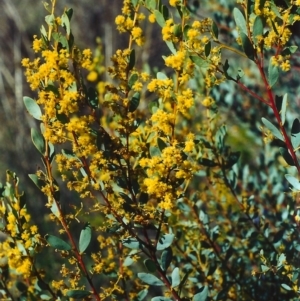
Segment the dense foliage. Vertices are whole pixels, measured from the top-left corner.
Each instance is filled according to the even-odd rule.
[[[47,212],[43,222],[49,224],[47,234],[39,230],[25,204],[33,201],[20,191],[18,175],[7,170],[6,182],[1,189],[1,227],[3,235],[0,245],[1,267],[0,294],[9,300],[145,300],[162,301],[245,300],[298,300],[300,295],[299,271],[300,249],[299,235],[300,213],[298,196],[300,189],[298,151],[300,143],[300,122],[296,114],[298,105],[294,87],[300,81],[290,73],[297,70],[297,22],[300,17],[300,1],[239,0],[232,8],[232,13],[216,12],[213,19],[199,15],[198,1],[176,0],[124,0],[115,19],[116,29],[128,38],[127,48],[115,50],[110,66],[104,66],[101,39],[94,53],[89,49],[79,49],[71,30],[72,9],[68,8],[58,17],[54,1],[44,7],[49,12],[38,36],[34,36],[32,48],[36,55],[34,61],[24,57],[22,62],[28,82],[36,97],[24,97],[24,104],[30,115],[39,121],[40,128],[31,128],[31,139],[41,158],[42,164],[29,176],[38,189],[44,193]],[[159,55],[142,64],[141,58],[148,39],[154,45],[167,45],[157,49]],[[147,27],[158,25],[155,38],[145,35]],[[105,72],[111,76],[109,81],[102,80]]]

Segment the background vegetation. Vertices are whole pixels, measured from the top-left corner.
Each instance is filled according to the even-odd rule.
[[[298,23],[299,1],[189,1],[126,1],[122,13],[133,19],[135,9],[146,15],[146,23],[141,19],[135,24],[144,30],[144,45],[140,48],[139,35],[127,28],[117,16],[121,14],[121,1],[77,2],[57,1],[55,16],[71,17],[66,7],[74,10],[71,26],[55,21],[53,32],[65,32],[68,46],[56,37],[40,40],[39,26],[46,23],[43,5],[31,7],[32,1],[5,1],[1,3],[0,86],[2,128],[0,132],[0,164],[3,171],[3,238],[12,237],[8,248],[22,250],[22,257],[6,262],[8,244],[2,243],[2,295],[7,298],[25,300],[53,299],[144,300],[299,300],[299,169],[298,156],[300,124],[298,119],[299,91]],[[43,98],[30,90],[24,80],[21,59],[28,56],[32,62],[40,50],[70,48],[70,27],[77,47],[72,53],[73,69],[65,64],[61,69],[69,71],[83,100],[73,115],[61,109],[56,117],[61,124],[69,124],[61,141],[55,140],[51,120],[43,120],[46,127],[39,130],[39,113],[33,102],[38,96],[44,115],[50,114]],[[56,80],[38,87],[40,92],[56,92],[57,87],[63,88],[59,93],[72,92],[72,85],[65,84],[67,78]],[[75,127],[89,115],[96,119],[89,126],[89,133]],[[159,110],[169,113],[178,109],[174,124],[162,121],[167,115],[157,115]],[[183,40],[187,58],[183,63],[174,57],[183,50]],[[192,37],[192,29],[201,30],[201,43]],[[161,84],[168,80],[178,84],[174,90]],[[91,48],[95,54],[91,65],[88,51],[84,48]],[[127,49],[131,51],[118,54],[117,49]],[[172,16],[176,25],[167,23]],[[54,163],[52,145],[57,155]],[[29,71],[33,67],[23,61]],[[77,68],[87,69],[77,74]],[[202,28],[193,21],[201,21]],[[52,259],[45,264],[45,256]],[[22,192],[26,190],[26,202]],[[157,20],[152,25],[151,17]]]

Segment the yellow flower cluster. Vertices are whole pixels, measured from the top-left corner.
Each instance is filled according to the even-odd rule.
[[[174,145],[168,146],[162,150],[161,156],[154,156],[151,158],[141,158],[139,161],[139,165],[147,171],[147,178],[144,179],[143,188],[150,196],[159,200],[159,208],[168,210],[172,209],[177,199],[183,192],[182,188],[178,187],[174,192],[174,185],[179,179],[190,180],[197,167],[193,165],[190,161],[184,159],[182,151],[175,141]],[[192,152],[194,148],[193,136],[192,134],[188,136],[188,140],[185,147],[185,151]]]
[[[138,46],[142,46],[144,43],[144,38],[142,28],[138,26],[139,21],[141,21],[145,19],[145,15],[143,13],[139,13],[135,11],[130,1],[126,0],[122,9],[122,15],[118,15],[115,19],[115,24],[117,25],[117,29],[120,33],[125,32],[129,32],[131,36],[133,41],[135,41]]]
[[[280,67],[282,70],[283,71],[289,71],[291,67],[290,64],[289,57],[287,56],[283,57],[282,55],[278,55],[276,56],[272,56],[271,59],[271,63],[272,65]]]
[[[178,71],[182,70],[184,65],[186,56],[186,52],[184,51],[177,51],[176,54],[172,54],[172,55],[165,58],[165,62],[166,66],[170,67]]]

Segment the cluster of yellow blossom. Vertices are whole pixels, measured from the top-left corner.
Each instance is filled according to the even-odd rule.
[[[33,266],[31,255],[39,239],[38,229],[36,225],[30,225],[30,220],[31,218],[24,205],[21,209],[20,202],[20,195],[17,193],[13,193],[12,195],[1,198],[0,213],[0,217],[6,222],[5,231],[5,239],[0,244],[0,257],[1,265],[3,266],[7,264],[12,273],[12,274],[21,275],[30,282],[30,278],[32,274],[32,264]],[[11,184],[7,181],[7,187]]]
[[[175,43],[176,43],[180,40],[179,39],[176,33],[180,31],[180,26],[179,24],[175,24],[173,19],[168,19],[167,21],[166,19],[165,25],[162,29],[162,37],[164,41],[171,41]]]
[[[145,15],[142,13],[138,13],[134,8],[131,2],[132,1],[126,0],[122,9],[122,15],[118,15],[115,19],[115,23],[117,26],[117,30],[122,33],[123,32],[129,32],[133,41],[135,41],[138,46],[142,46],[144,43],[144,39],[142,27],[138,26],[139,21],[141,21],[145,19]]]
[[[139,165],[146,170],[147,176],[144,180],[143,184],[143,188],[150,196],[159,200],[159,207],[162,209],[172,209],[176,201],[183,191],[179,186],[174,191],[174,186],[176,186],[176,182],[181,179],[186,180],[190,180],[197,167],[192,163],[184,158],[182,151],[176,141],[173,145],[165,147],[162,151],[161,156],[154,156],[151,158],[141,158],[139,161]],[[193,135],[188,135],[188,141],[185,146],[185,151],[190,152],[194,151],[194,143],[190,141],[193,139]]]
[[[290,64],[289,57],[287,56],[278,55],[276,56],[272,56],[271,59],[271,63],[272,65],[280,67],[283,71],[289,71],[291,67]]]

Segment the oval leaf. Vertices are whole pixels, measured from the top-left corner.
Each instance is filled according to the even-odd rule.
[[[146,283],[150,285],[157,286],[164,286],[164,283],[159,279],[155,276],[151,274],[147,273],[138,273],[137,275],[139,279]]]
[[[37,129],[31,128],[31,138],[34,145],[39,152],[43,155],[44,155],[45,151],[45,142],[44,138],[41,133],[36,130]]]
[[[150,259],[146,259],[145,261],[144,259],[144,264],[148,271],[152,273],[154,273],[156,270],[156,266],[154,262]]]
[[[300,191],[300,184],[299,180],[292,176],[293,175],[286,174],[285,177],[287,181],[291,184],[294,189],[295,187],[295,189]]]
[[[237,25],[241,32],[246,34],[247,33],[247,29],[246,22],[245,18],[241,11],[237,8],[235,7],[233,11],[234,18]]]
[[[171,276],[172,278],[172,288],[177,287],[180,283],[180,278],[179,269],[177,266],[173,271]]]
[[[91,295],[91,292],[84,290],[69,290],[66,294],[67,297],[71,297],[77,299],[81,299],[87,297]]]
[[[173,253],[171,247],[170,247],[166,249],[162,252],[161,259],[161,266],[164,271],[166,271],[170,265],[173,257]]]
[[[80,253],[83,253],[89,245],[91,240],[92,230],[91,232],[91,227],[89,223],[87,223],[82,230],[80,234],[79,245],[79,249]]]
[[[261,119],[263,123],[266,127],[266,128],[270,130],[273,135],[280,140],[284,141],[283,140],[283,136],[281,132],[269,121],[265,118],[264,117]]]
[[[47,235],[46,238],[46,239],[50,246],[56,249],[61,250],[67,251],[71,250],[71,246],[68,243],[61,239],[55,236],[51,235]]]
[[[207,300],[208,294],[208,288],[207,286],[203,286],[201,289],[203,290],[201,292],[196,294],[197,295],[194,295],[193,301],[203,301]]]
[[[276,83],[279,77],[279,70],[278,66],[274,65],[273,64],[271,59],[270,58],[268,69],[268,80],[270,87],[273,87]]]
[[[174,234],[166,234],[164,235],[160,238],[158,243],[157,246],[157,250],[163,250],[169,247],[172,243],[174,239]]]
[[[139,247],[140,243],[134,238],[128,237],[130,238],[127,238],[122,240],[122,244],[126,247],[132,249],[139,249]]]
[[[38,120],[41,120],[42,113],[40,108],[36,101],[29,97],[25,96],[26,97],[23,97],[24,104],[29,114],[33,117]]]

